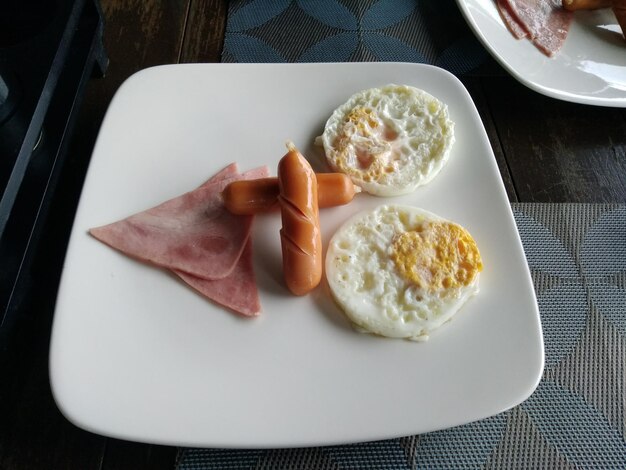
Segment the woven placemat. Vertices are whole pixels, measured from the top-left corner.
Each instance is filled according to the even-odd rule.
[[[538,468],[626,469],[625,373],[626,353],[626,205],[574,204],[512,204],[513,210],[534,282],[544,334],[546,358],[544,375],[536,391],[521,405],[494,417],[448,430],[396,439],[351,445],[296,449],[260,450],[180,449],[178,465],[179,470],[277,469],[304,469],[327,470],[349,469]]]
[[[502,72],[469,29],[454,0],[235,0],[230,2],[222,58],[222,62],[315,62],[394,61],[432,64],[444,68],[457,75],[469,73],[490,74]]]

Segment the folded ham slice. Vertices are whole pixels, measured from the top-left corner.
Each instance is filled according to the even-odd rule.
[[[500,0],[504,7],[508,5],[507,13],[525,30],[535,46],[548,56],[552,56],[560,50],[566,39],[573,16],[573,12],[562,9],[561,0]]]
[[[237,163],[231,163],[210,178],[204,183],[199,187],[202,187],[211,183],[215,182],[231,177],[235,177],[238,173],[238,168]]]
[[[509,30],[514,36],[517,39],[521,39],[528,36],[528,31],[524,27],[513,15],[511,11],[511,7],[508,0],[497,0],[496,4],[501,17]]]
[[[262,310],[253,265],[252,241],[249,236],[243,251],[232,272],[226,278],[211,280],[203,279],[181,271],[173,270],[184,282],[204,296],[236,312],[246,316],[258,316]],[[232,181],[231,177],[238,172],[236,164],[231,164],[204,183],[201,187],[225,179]]]
[[[100,241],[130,256],[152,264],[170,269],[189,285],[206,297],[230,309],[247,316],[259,315],[261,307],[252,262],[252,243],[249,236],[253,216],[236,216],[223,209],[221,193],[226,185],[238,179],[266,178],[269,174],[267,167],[261,167],[238,175],[236,164],[230,164],[196,189],[152,208],[111,224],[91,229],[90,233]]]
[[[243,251],[233,271],[226,278],[214,280],[207,280],[179,271],[173,270],[184,282],[204,296],[234,311],[247,316],[258,316],[261,310],[261,306],[253,267],[252,246],[252,239],[248,238]]]
[[[228,183],[237,179],[251,179],[265,177],[269,174],[267,167],[262,167],[242,174],[208,181],[196,189],[152,208],[108,225],[91,229],[91,235],[106,244],[130,256],[155,265],[184,272],[205,279],[220,279],[230,275],[243,250],[250,233],[253,216],[241,216],[232,214],[224,208],[221,199],[221,192]]]

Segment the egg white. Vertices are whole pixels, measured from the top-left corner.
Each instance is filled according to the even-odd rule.
[[[449,117],[447,105],[424,91],[414,87],[390,84],[386,86],[364,90],[355,94],[335,110],[327,121],[323,134],[318,141],[323,145],[327,160],[333,170],[346,173],[352,178],[353,182],[367,192],[377,196],[395,196],[408,193],[432,180],[440,171],[449,158],[450,150],[454,142],[454,124]]]
[[[391,256],[394,237],[428,222],[450,222],[438,216],[416,207],[393,205],[382,205],[373,210],[364,211],[354,216],[342,225],[330,240],[325,261],[326,277],[333,297],[338,305],[359,330],[394,338],[405,338],[418,341],[427,340],[431,333],[452,318],[469,298],[478,293],[479,274],[469,284],[433,291],[418,287],[403,277],[396,268]]]

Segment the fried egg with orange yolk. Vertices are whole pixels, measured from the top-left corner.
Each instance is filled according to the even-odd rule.
[[[370,194],[378,196],[396,196],[414,191],[418,186],[426,184],[436,176],[447,161],[454,141],[454,124],[449,117],[447,105],[428,93],[415,87],[391,84],[386,86],[364,90],[355,94],[334,111],[326,123],[323,135],[316,141],[323,145],[326,158],[333,171],[346,173],[355,184]]]
[[[479,292],[479,275],[483,268],[482,259],[475,241],[466,229],[455,223],[416,207],[397,205],[382,205],[373,210],[361,212],[344,223],[330,240],[325,262],[326,277],[333,297],[341,309],[358,329],[383,336],[421,341],[426,340],[432,332],[451,319],[468,299]]]

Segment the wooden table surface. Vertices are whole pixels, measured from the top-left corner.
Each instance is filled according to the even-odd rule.
[[[484,76],[469,76],[461,78],[474,100],[489,136],[510,200],[520,202],[626,202],[626,110],[579,105],[555,100],[535,93],[502,72]],[[33,297],[25,306],[12,339],[0,362],[2,382],[0,401],[0,469],[113,469],[174,468],[177,448],[127,442],[95,435],[73,426],[57,410],[50,392],[47,363],[50,329],[62,254],[41,250],[38,262],[43,275],[32,279]],[[193,62],[219,62],[225,28],[227,0],[101,0],[105,18],[105,47],[111,61],[105,78],[90,80],[62,185],[65,190],[55,199],[49,230],[50,246],[63,246],[68,237],[83,178],[101,120],[114,92],[127,77],[140,69],[161,64]]]

